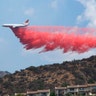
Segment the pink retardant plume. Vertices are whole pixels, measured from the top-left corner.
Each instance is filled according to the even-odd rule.
[[[89,28],[76,28],[68,27],[70,28],[66,27],[54,27],[48,26],[50,27],[46,26],[45,27],[43,26],[30,26],[26,27],[21,27],[15,28],[11,28],[15,35],[19,38],[21,43],[25,45],[24,49],[25,47],[28,51],[30,49],[34,49],[41,48],[42,46],[43,50],[41,52],[51,51],[55,49],[63,49],[64,54],[65,53],[70,51],[74,51],[80,53],[86,52],[87,51],[92,48],[96,48],[96,37],[94,33],[95,33],[95,29]]]

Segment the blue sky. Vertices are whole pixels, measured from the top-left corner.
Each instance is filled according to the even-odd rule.
[[[51,25],[56,26],[54,25],[63,26],[70,26],[89,27],[95,27],[96,25],[96,1],[94,0],[17,0],[0,0],[0,26],[1,24],[0,29],[0,70],[3,71],[16,72],[14,71],[24,69],[30,66],[37,66],[41,65],[57,63],[61,63],[68,60],[68,61],[76,59],[80,59],[89,57],[92,55],[96,55],[96,49],[93,49],[88,52],[86,52],[82,54],[74,53],[76,52],[63,53],[62,50],[57,50],[39,54],[38,53],[40,49],[26,51],[23,47],[25,47],[20,43],[18,38],[16,38],[12,31],[8,28],[6,28],[2,27],[2,24],[7,23],[21,23],[25,21],[26,19],[30,19],[30,25]]]

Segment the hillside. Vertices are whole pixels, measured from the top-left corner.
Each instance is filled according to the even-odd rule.
[[[46,89],[51,88],[49,89],[54,89],[55,86],[62,86],[78,84],[79,84],[96,83],[96,56],[92,56],[92,57],[86,59],[78,60],[74,60],[70,62],[67,62],[67,61],[60,64],[56,63],[58,64],[47,65],[36,67],[32,66],[23,70],[19,71],[17,71],[13,74],[10,74],[5,76],[1,79],[0,80],[0,89],[4,92],[12,93],[15,92],[23,92],[27,90],[33,90],[42,89]]]

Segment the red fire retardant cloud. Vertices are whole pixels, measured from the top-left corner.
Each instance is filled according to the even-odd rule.
[[[28,26],[28,27],[12,28],[11,28],[14,33],[20,40],[20,42],[24,45],[25,45],[26,50],[33,49],[41,48],[42,46],[43,50],[41,52],[51,51],[55,49],[63,49],[64,54],[65,53],[70,51],[74,51],[80,53],[86,52],[87,51],[92,48],[96,48],[96,40],[95,29],[89,28],[76,28],[68,27],[70,28],[66,27],[58,27],[44,26],[46,27],[40,26],[41,27],[37,26]]]

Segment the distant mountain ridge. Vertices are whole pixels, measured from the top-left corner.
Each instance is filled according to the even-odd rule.
[[[7,71],[0,71],[0,78],[4,77],[6,75],[11,74]]]
[[[49,88],[53,90],[55,86],[56,87],[57,87],[69,85],[76,85],[81,84],[79,85],[85,84],[89,84],[87,83],[93,84],[91,83],[96,83],[96,56],[91,56],[90,58],[79,60],[67,61],[60,64],[58,63],[48,65],[40,66],[36,67],[32,66],[20,71],[16,71],[15,73],[4,76],[1,80],[0,78],[0,90],[1,88],[3,92],[11,93],[20,92],[24,92],[28,90],[34,90],[47,89]]]

